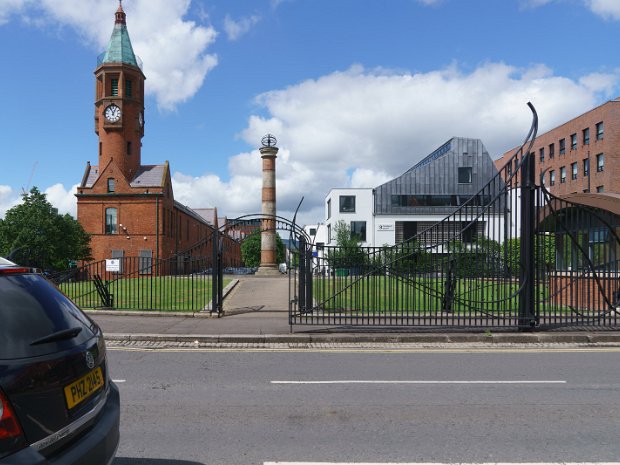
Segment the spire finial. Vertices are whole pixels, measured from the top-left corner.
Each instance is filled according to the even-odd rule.
[[[123,9],[122,4],[122,0],[119,0],[119,6],[116,12],[116,19],[115,23],[126,24],[126,15]]]

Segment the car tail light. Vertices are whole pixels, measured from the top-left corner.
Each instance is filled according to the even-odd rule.
[[[23,448],[27,445],[22,429],[13,409],[5,395],[0,390],[0,458]]]
[[[7,267],[9,268],[4,268],[0,269],[0,274],[20,274],[37,272],[38,270],[33,268],[23,267]]]

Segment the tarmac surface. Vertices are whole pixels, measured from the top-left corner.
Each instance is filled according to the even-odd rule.
[[[492,346],[568,344],[587,347],[598,346],[620,346],[620,330],[592,327],[584,327],[560,330],[525,332],[490,329],[448,330],[422,328],[400,329],[388,328],[326,327],[289,325],[288,318],[289,284],[288,277],[265,277],[243,276],[229,285],[225,291],[224,316],[218,317],[209,311],[193,313],[147,312],[109,310],[86,311],[103,329],[106,339],[118,344],[143,346],[157,344],[167,346],[218,346],[234,344],[250,344],[254,347],[283,344],[289,347],[304,347],[327,344],[384,345],[404,344],[409,345],[452,345],[473,344],[479,346]]]

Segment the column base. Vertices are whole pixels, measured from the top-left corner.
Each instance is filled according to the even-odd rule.
[[[256,272],[255,271],[255,276],[266,277],[279,277],[284,275],[279,271],[277,264],[269,264],[265,265],[260,265]]]

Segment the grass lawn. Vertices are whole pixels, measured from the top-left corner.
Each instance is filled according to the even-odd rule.
[[[419,276],[408,279],[394,276],[368,276],[366,277],[350,277],[323,279],[316,278],[313,283],[314,304],[327,311],[363,312],[372,314],[391,313],[409,314],[413,315],[431,312],[441,312],[446,304],[443,300],[447,290],[446,279]],[[453,298],[450,311],[461,314],[473,313],[495,315],[517,315],[519,302],[517,294],[518,283],[510,279],[495,279],[475,278],[473,279],[456,279],[453,283]]]
[[[212,293],[212,283],[210,274],[199,276],[171,276],[132,278],[126,278],[110,281],[107,285],[109,291],[113,296],[115,309],[151,310],[166,311],[186,311],[190,312],[202,310],[211,303]],[[95,308],[103,306],[93,281],[85,281],[60,284],[60,289],[82,308]],[[231,278],[224,278],[224,287],[230,282]]]

